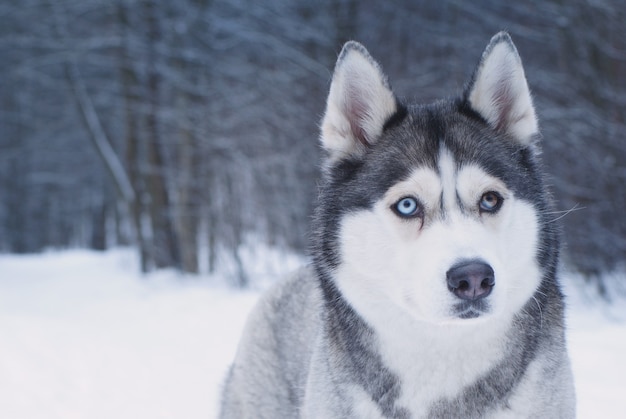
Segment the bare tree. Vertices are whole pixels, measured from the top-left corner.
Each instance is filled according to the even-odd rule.
[[[570,1],[517,2],[448,0],[439,2],[394,0],[389,2],[342,0],[305,1],[133,0],[64,2],[59,0],[28,0],[0,3],[0,251],[31,252],[49,247],[88,246],[97,248],[130,242],[140,250],[143,271],[169,266],[194,274],[202,265],[218,271],[227,261],[234,267],[234,283],[244,287],[250,278],[241,252],[250,240],[306,252],[308,222],[315,193],[318,166],[317,130],[332,67],[342,43],[350,38],[362,41],[383,64],[397,90],[424,101],[460,91],[488,37],[502,28],[509,30],[522,54],[542,121],[545,162],[551,172],[559,210],[553,217],[564,224],[567,262],[592,278],[623,265],[626,252],[626,220],[621,214],[626,202],[625,133],[626,7],[617,0],[598,2]]]

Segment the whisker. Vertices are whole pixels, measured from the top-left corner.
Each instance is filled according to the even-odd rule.
[[[543,315],[541,306],[539,302],[536,297],[533,296],[532,298],[536,303],[538,307],[540,314],[540,330],[543,326]]]
[[[580,206],[577,202],[573,207],[567,210],[559,211],[553,211],[545,212],[545,214],[549,215],[556,214],[560,214],[559,216],[547,222],[551,223],[555,222],[563,218],[573,212],[585,209],[587,207]]]

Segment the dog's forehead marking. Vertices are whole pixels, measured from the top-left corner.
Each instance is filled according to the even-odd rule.
[[[442,210],[446,213],[456,207],[457,197],[456,179],[457,175],[457,167],[455,159],[451,152],[444,146],[442,146],[439,151],[438,170],[442,189],[441,196],[441,204]]]

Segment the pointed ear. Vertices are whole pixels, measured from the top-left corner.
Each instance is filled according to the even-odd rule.
[[[364,47],[357,42],[351,41],[344,45],[336,64],[327,101],[326,109],[321,126],[321,141],[323,146],[329,153],[330,160],[334,161],[344,158],[361,156],[378,138],[382,133],[385,122],[397,112],[396,100],[379,65],[372,58]]]
[[[483,54],[481,60],[465,93],[465,100],[473,110],[479,113],[495,130],[506,133],[524,145],[530,145],[538,132],[538,124],[521,60],[515,47],[508,33],[500,32],[493,37]]]

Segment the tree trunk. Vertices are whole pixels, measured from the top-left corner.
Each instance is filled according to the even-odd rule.
[[[118,19],[121,26],[122,40],[119,57],[120,61],[120,78],[124,105],[125,127],[125,161],[131,183],[136,193],[136,198],[130,207],[123,208],[130,219],[136,240],[136,244],[139,248],[141,271],[147,273],[153,263],[151,259],[146,232],[143,221],[145,212],[144,198],[146,194],[144,184],[141,178],[142,173],[140,169],[141,163],[137,125],[139,115],[135,108],[140,104],[138,92],[139,83],[132,66],[128,29],[130,25],[128,13],[124,4],[118,4]]]
[[[148,113],[146,117],[146,131],[147,135],[146,146],[148,169],[146,180],[147,191],[150,199],[149,204],[149,209],[152,231],[152,254],[156,268],[174,267],[180,268],[181,264],[173,222],[173,213],[167,188],[165,166],[161,146],[158,118],[159,109],[160,79],[159,70],[157,66],[159,60],[156,49],[161,41],[161,31],[157,15],[157,8],[152,0],[145,3],[145,13],[147,28],[148,61],[151,65],[148,70],[147,83],[147,91]]]
[[[177,229],[181,255],[181,267],[184,272],[193,273],[198,273],[198,227],[199,223],[198,210],[199,206],[197,193],[195,194],[197,178],[197,153],[196,146],[193,135],[188,127],[183,126],[180,130],[180,139],[178,145],[178,156],[179,160],[178,165],[178,197],[177,202],[178,206],[177,215]],[[188,101],[184,100],[181,102],[185,103]]]

